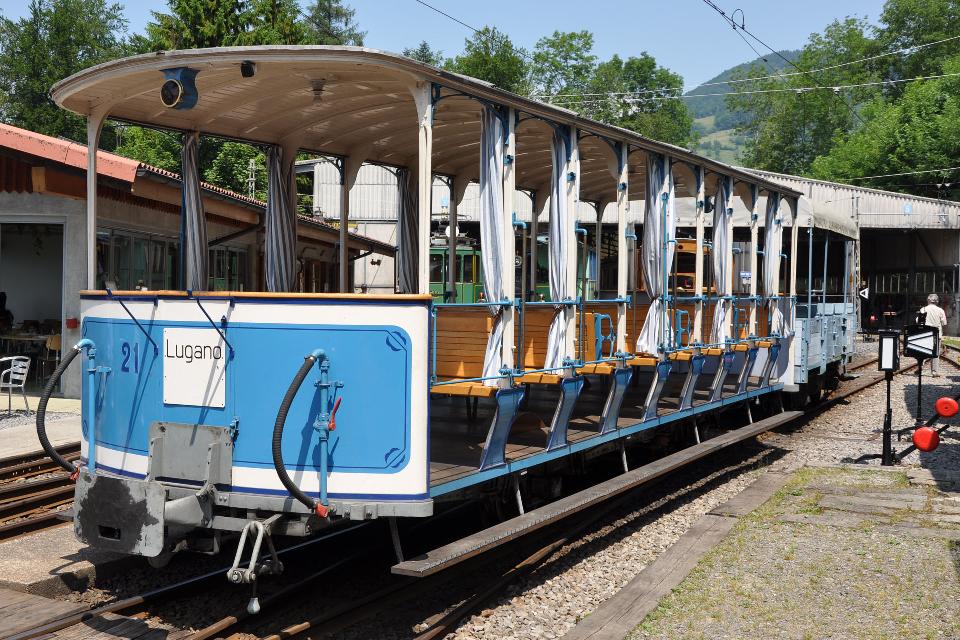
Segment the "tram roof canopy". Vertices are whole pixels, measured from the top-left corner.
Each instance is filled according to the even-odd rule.
[[[51,96],[58,105],[84,116],[98,115],[148,126],[191,131],[262,144],[290,144],[303,151],[358,158],[394,166],[415,166],[418,149],[417,108],[412,92],[427,85],[440,86],[433,123],[433,171],[439,174],[477,176],[480,140],[480,103],[471,97],[514,108],[521,114],[517,135],[517,187],[544,189],[550,180],[552,128],[548,122],[577,127],[581,132],[581,199],[599,202],[616,200],[616,161],[610,142],[626,143],[629,149],[666,153],[676,160],[705,168],[710,191],[718,173],[793,199],[802,194],[776,182],[620,128],[583,118],[571,111],[509,93],[477,79],[438,69],[398,55],[360,47],[324,46],[256,46],[156,52],[107,62],[66,78],[52,87]],[[164,71],[185,67],[195,70],[198,98],[193,108],[168,108],[160,101],[160,87],[166,79]],[[646,153],[632,153],[628,167],[630,197],[643,197]],[[675,171],[678,195],[695,195],[691,171]],[[240,67],[246,62],[255,63],[255,74],[244,78]]]

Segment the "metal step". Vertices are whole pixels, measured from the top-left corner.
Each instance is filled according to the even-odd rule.
[[[801,411],[787,411],[724,434],[685,449],[529,512],[431,551],[421,556],[393,565],[391,573],[416,577],[425,577],[491,549],[513,539],[546,526],[567,516],[588,508],[606,499],[636,487],[724,448],[778,427],[803,415]]]

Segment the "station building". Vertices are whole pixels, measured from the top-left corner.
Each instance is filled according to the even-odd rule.
[[[60,335],[65,348],[79,341],[80,292],[86,285],[86,146],[0,123],[0,291],[5,292],[15,327],[0,334],[1,356],[22,352],[38,360],[47,346],[43,340],[30,341],[31,335]],[[153,290],[178,289],[179,267],[181,189],[179,175],[104,151],[98,152],[97,287],[124,290],[143,288]],[[202,184],[203,206],[207,220],[210,263],[208,290],[263,290],[263,223],[265,203],[209,184]],[[298,289],[309,292],[337,291],[339,229],[307,214],[298,216]],[[394,245],[351,233],[348,246],[352,267],[361,256],[392,257]],[[79,396],[81,371],[73,366],[65,377],[63,392],[68,398]],[[35,365],[30,374],[31,385],[39,384]]]

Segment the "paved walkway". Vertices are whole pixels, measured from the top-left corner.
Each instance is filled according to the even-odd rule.
[[[767,473],[746,491],[702,518],[681,540],[569,633],[567,639],[768,638],[960,638],[960,504],[960,473],[914,469],[885,469],[848,466],[806,467],[791,474]]]
[[[4,458],[40,450],[41,446],[38,439],[35,420],[24,420],[14,425],[0,429],[0,458]],[[76,442],[80,440],[81,430],[81,419],[79,415],[65,415],[58,418],[46,420],[46,428],[48,437],[53,445],[57,446],[71,442]]]

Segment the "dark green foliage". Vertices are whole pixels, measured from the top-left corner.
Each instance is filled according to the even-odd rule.
[[[444,61],[443,52],[438,50],[433,50],[427,41],[423,40],[416,48],[405,48],[402,53],[405,56],[423,63],[436,67],[441,67]]]
[[[597,59],[591,52],[594,44],[593,34],[588,31],[572,32],[565,33],[556,31],[549,37],[541,38],[535,46],[530,67],[530,89],[536,95],[572,94],[584,92],[595,70]]]
[[[120,4],[108,4],[103,0],[32,0],[26,16],[17,21],[0,18],[0,109],[0,119],[17,126],[54,136],[61,136],[80,142],[86,142],[86,126],[83,119],[57,107],[48,95],[51,86],[58,81],[85,68],[124,54],[126,24]],[[108,146],[112,141],[112,129],[104,131],[104,141]]]
[[[170,171],[179,173],[181,158],[181,136],[175,133],[134,126],[117,127],[117,145],[115,152],[123,156],[141,161],[147,164]]]
[[[625,60],[616,55],[608,61],[599,64],[586,86],[586,94],[612,94],[598,101],[594,96],[583,100],[584,107],[578,109],[586,116],[634,131],[648,137],[682,146],[689,146],[695,143],[695,134],[692,129],[692,117],[683,101],[662,97],[680,92],[684,83],[680,76],[659,65],[653,57],[644,52],[639,57],[630,57]]]
[[[845,89],[730,96],[729,107],[742,110],[749,116],[741,131],[749,138],[745,163],[761,168],[932,196],[960,194],[950,185],[958,173],[935,173],[862,180],[866,176],[941,168],[960,165],[959,85],[953,77],[883,85],[884,81],[960,72],[960,39],[918,49],[911,48],[960,35],[960,0],[887,0],[877,25],[850,18],[830,24],[822,34],[813,34],[795,62],[805,71],[840,64],[835,68],[783,79],[751,82],[745,88],[753,89],[882,83],[876,85]],[[866,57],[875,57],[865,62],[847,63]]]
[[[815,177],[842,182],[860,177],[946,168],[960,165],[960,78],[950,77],[907,85],[900,97],[878,97],[864,107],[862,113],[866,124],[850,134],[839,139],[829,152],[813,161],[810,173]],[[952,199],[960,196],[957,172],[934,172],[855,181],[860,185]],[[943,63],[942,71],[946,73],[960,73],[960,54]]]
[[[267,182],[265,155],[258,149],[249,145],[233,142],[225,142],[213,162],[204,172],[204,180],[213,184],[262,200],[266,200]],[[249,190],[250,166],[253,161],[255,183],[253,193]]]
[[[804,87],[860,84],[875,81],[880,77],[869,65],[848,65],[814,73],[798,73],[794,67],[786,68],[784,78],[768,78],[738,85],[737,92],[778,90],[777,92],[730,95],[727,99],[730,108],[748,113],[748,120],[737,130],[748,138],[743,160],[748,166],[793,174],[806,174],[815,158],[828,152],[837,136],[853,129],[858,122],[856,109],[879,92],[878,88],[869,86],[835,92],[831,90],[799,91]],[[847,61],[872,55],[876,52],[876,44],[869,36],[869,24],[864,20],[849,18],[829,24],[823,34],[813,34],[794,63],[802,70],[812,70],[841,64]],[[755,67],[740,76],[743,78],[769,76],[767,69]]]
[[[526,94],[528,86],[528,71],[525,52],[514,45],[507,36],[493,27],[484,27],[466,41],[464,51],[459,55],[446,61],[445,67],[452,71],[487,81],[502,89],[516,93]]]
[[[314,0],[311,6],[306,10],[304,19],[307,33],[307,43],[311,44],[332,45],[346,45],[363,46],[366,32],[360,30],[355,20],[355,10],[346,5],[340,0]]]

